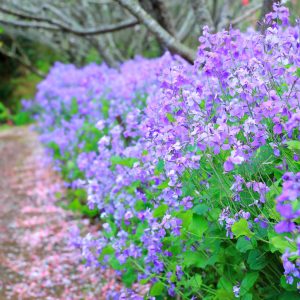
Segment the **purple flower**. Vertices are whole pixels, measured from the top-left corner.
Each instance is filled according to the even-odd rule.
[[[188,197],[184,197],[182,200],[182,204],[186,210],[187,210],[193,207],[193,201],[192,203],[193,198],[190,196],[186,196]]]
[[[177,265],[176,268],[176,276],[179,281],[180,281],[182,277],[184,274],[182,268],[182,267]]]
[[[283,254],[282,259],[284,270],[284,274],[286,278],[287,283],[292,285],[295,279],[298,281],[297,284],[300,282],[300,273],[299,262],[298,260],[298,265],[290,261],[290,260],[293,255],[293,253],[290,253],[288,250]]]
[[[289,172],[284,174],[283,179],[284,180],[282,192],[277,198],[277,203],[276,208],[278,212],[281,216],[283,220],[276,224],[275,229],[277,233],[291,232],[295,231],[299,226],[293,221],[300,216],[300,209],[294,209],[293,204],[297,199],[300,195],[300,186],[299,179],[300,173],[294,174]]]
[[[233,170],[234,168],[234,164],[233,164],[231,159],[229,157],[225,162],[223,168],[224,166],[224,171],[227,172],[229,172]]]
[[[236,285],[234,286],[233,287],[233,292],[235,297],[238,298],[240,294],[240,285]]]
[[[295,230],[296,226],[295,225],[292,221],[288,220],[283,220],[285,221],[280,221],[279,223],[275,225],[275,229],[277,233],[291,232]]]

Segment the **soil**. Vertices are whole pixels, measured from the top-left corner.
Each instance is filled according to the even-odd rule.
[[[14,127],[0,131],[0,300],[17,299],[61,299],[65,300],[86,299],[105,299],[107,290],[118,289],[118,281],[114,272],[107,270],[93,269],[85,267],[82,263],[80,253],[70,245],[70,229],[78,226],[89,229],[91,225],[74,214],[64,210],[56,205],[55,192],[63,193],[63,185],[58,175],[53,172],[51,165],[47,163],[47,156],[35,133],[27,127]]]

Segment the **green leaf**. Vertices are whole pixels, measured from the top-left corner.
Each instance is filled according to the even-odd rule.
[[[136,191],[139,186],[140,188],[141,183],[138,179],[137,181],[132,182],[127,188],[128,193],[133,194],[131,195],[136,195]]]
[[[206,204],[200,204],[196,205],[193,209],[193,212],[199,215],[204,215],[208,212],[209,208]]]
[[[279,300],[299,300],[299,293],[297,292],[286,292],[282,293],[279,297]]]
[[[129,287],[136,281],[137,277],[137,272],[132,268],[128,268],[124,274],[123,272],[122,278],[122,282],[128,287]]]
[[[231,282],[228,278],[224,277],[221,277],[219,281],[217,287],[226,290],[227,292],[231,292],[232,295],[234,293],[232,292],[233,286]]]
[[[101,252],[101,254],[106,255],[111,254],[115,252],[114,248],[111,246],[107,246],[103,248]]]
[[[164,284],[160,282],[157,282],[151,287],[150,292],[150,296],[158,296],[162,295],[162,294],[164,290]]]
[[[200,104],[199,102],[199,107],[203,110],[205,107],[205,102],[206,104],[205,100],[201,100]]]
[[[256,249],[252,250],[251,250],[248,257],[247,262],[252,270],[260,270],[264,268],[268,263],[268,261],[260,251]]]
[[[219,218],[221,211],[221,209],[219,208],[214,208],[208,211],[208,220],[212,222],[217,221]]]
[[[71,171],[75,169],[76,167],[76,163],[70,160],[68,162],[67,160],[67,165],[66,166],[69,171]]]
[[[177,215],[177,219],[178,218],[182,220],[182,227],[187,230],[190,225],[192,220],[193,214],[191,210],[187,210],[189,211],[182,212]]]
[[[183,197],[188,196],[193,195],[193,194],[196,189],[195,185],[193,183],[190,179],[190,178],[187,180],[183,181],[182,194]]]
[[[179,239],[175,241],[174,241],[172,237],[173,244],[172,242],[172,244],[169,248],[170,252],[174,255],[176,256],[177,255],[181,253],[182,253],[182,246]]]
[[[196,274],[190,278],[187,283],[186,288],[190,287],[194,289],[200,289],[200,288],[202,284],[202,279],[201,275],[197,274]]]
[[[132,168],[134,164],[135,163],[139,161],[138,159],[129,157],[112,156],[111,159],[111,163],[113,167],[116,165],[121,165],[126,166],[130,168]]]
[[[103,261],[103,260],[106,255],[110,255],[115,253],[115,251],[113,247],[111,246],[107,246],[103,248],[99,257],[98,258],[98,259],[100,262]]]
[[[72,98],[71,104],[70,113],[72,116],[78,113],[78,105],[77,100],[76,98]]]
[[[276,158],[273,151],[272,147],[268,145],[265,145],[258,148],[254,156],[250,159],[250,161],[238,166],[238,171],[243,177],[247,178],[253,176],[258,173],[261,174],[267,174],[265,175],[272,174],[274,171],[274,166],[273,162]]]
[[[283,286],[284,290],[289,291],[297,291],[297,285],[295,279],[293,283],[294,284],[291,284],[287,283],[287,280],[285,276],[283,274],[280,279],[280,284],[282,288]]]
[[[253,236],[253,233],[250,231],[247,220],[242,218],[240,220],[233,224],[232,229],[233,234],[237,237],[237,238],[241,236],[245,236],[249,237]]]
[[[175,117],[171,114],[170,113],[166,113],[166,116],[169,122],[172,123],[176,121]]]
[[[232,292],[225,290],[221,288],[222,289],[218,289],[216,292],[215,298],[212,299],[217,300],[224,300],[224,299],[228,300],[232,300],[236,299],[233,294]]]
[[[282,253],[284,253],[288,247],[292,251],[296,250],[296,245],[290,242],[282,236],[276,236],[270,239],[270,249],[272,253],[273,253],[278,250],[279,251]]]
[[[245,294],[242,298],[242,300],[252,300],[253,299],[253,295],[250,293]]]
[[[282,96],[284,93],[285,92],[289,91],[288,90],[288,85],[285,83],[282,84],[276,87],[277,94],[280,96]]]
[[[300,68],[297,68],[296,73],[295,75],[300,78]]]
[[[251,272],[253,273],[248,273],[242,281],[241,283],[240,290],[240,296],[246,295],[249,290],[253,287],[255,283],[258,278],[259,274],[258,272]]]
[[[169,180],[169,179],[166,180],[162,182],[162,183],[157,186],[157,190],[158,189],[162,190],[168,187],[169,185],[168,186]]]
[[[244,237],[240,237],[237,242],[236,247],[236,248],[239,252],[244,253],[248,251],[249,250],[253,249],[253,246],[250,240],[248,240]]]
[[[125,268],[125,266],[120,264],[118,260],[114,257],[111,257],[109,261],[111,267],[115,270],[121,270]]]
[[[138,282],[143,285],[144,285],[148,283],[149,281],[153,276],[151,276],[144,279],[142,279]]]
[[[147,226],[147,225],[143,223],[139,223],[137,226],[134,236],[136,238],[139,240],[140,240],[140,238],[144,233],[144,231]]]
[[[203,217],[196,214],[193,214],[192,219],[192,221],[189,227],[189,229],[188,231],[194,235],[199,238],[201,238],[204,232],[207,231],[208,227],[208,221]]]
[[[298,152],[300,149],[300,141],[294,140],[290,141],[287,141],[286,144],[288,145],[288,149],[290,149],[290,150]]]
[[[154,171],[154,174],[157,175],[161,174],[164,170],[165,163],[164,162],[162,159],[159,159],[159,160]]]
[[[134,206],[135,210],[137,211],[141,211],[145,209],[145,205],[144,201],[140,200],[137,200]]]
[[[157,218],[162,217],[164,216],[168,208],[169,207],[165,204],[162,204],[156,208],[153,212],[153,217]]]
[[[184,264],[186,266],[195,266],[201,268],[205,268],[208,262],[208,257],[204,254],[202,252],[194,251],[196,252],[190,251],[188,251],[183,254]]]
[[[102,99],[102,112],[104,119],[107,119],[109,116],[110,102],[108,100],[104,99]]]

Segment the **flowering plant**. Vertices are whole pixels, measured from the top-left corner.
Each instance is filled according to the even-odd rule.
[[[51,146],[59,168],[68,170],[66,177],[72,180],[72,187],[85,189],[87,196],[87,204],[100,218],[102,229],[97,235],[76,239],[76,245],[80,248],[87,264],[111,267],[118,271],[125,285],[130,288],[134,282],[152,285],[147,296],[138,295],[129,289],[121,292],[111,291],[111,299],[159,299],[179,297],[183,299],[283,299],[299,297],[300,261],[300,166],[299,162],[300,96],[300,28],[289,24],[289,11],[284,7],[275,5],[273,12],[265,17],[270,26],[263,35],[251,30],[245,33],[232,29],[214,34],[204,29],[194,66],[189,65],[179,58],[167,55],[155,60],[137,59],[124,64],[119,72],[103,66],[89,66],[79,71],[70,66],[57,65],[39,88],[37,100],[43,106],[37,117],[43,140]],[[67,74],[62,72],[64,68],[68,69]]]

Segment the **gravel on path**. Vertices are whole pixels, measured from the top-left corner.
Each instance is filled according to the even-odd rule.
[[[55,205],[54,193],[62,190],[62,183],[58,176],[53,172],[50,166],[45,164],[45,153],[36,134],[26,127],[14,127],[0,131],[0,300],[18,299],[56,299],[71,300],[82,299],[86,300],[93,299],[105,299],[106,292],[111,289],[118,288],[118,279],[112,271],[94,270],[84,267],[80,261],[80,254],[69,245],[70,228],[78,226],[91,228],[88,222],[79,219],[73,214]]]

